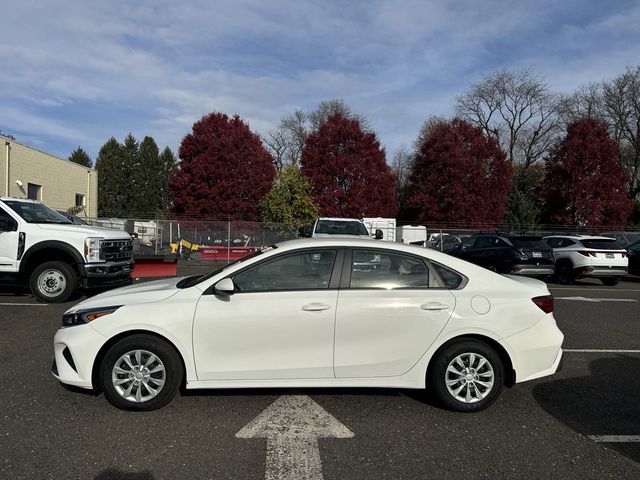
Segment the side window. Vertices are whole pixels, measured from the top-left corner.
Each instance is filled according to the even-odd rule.
[[[489,248],[493,246],[494,246],[493,243],[494,237],[485,236],[483,237],[478,237],[475,246],[475,248]]]
[[[440,278],[445,287],[449,289],[454,289],[461,285],[464,279],[461,275],[450,269],[439,264],[431,263],[434,269]]]
[[[272,260],[265,261],[234,276],[233,280],[238,292],[278,291],[316,289],[328,289],[330,280],[334,266],[337,250],[312,250],[280,256]]]
[[[4,231],[8,230],[10,225],[15,224],[15,222],[11,216],[2,208],[0,208],[0,231]]]
[[[350,288],[373,288],[386,289],[409,288],[429,288],[429,271],[425,263],[419,259],[406,255],[377,250],[353,250]]]
[[[562,239],[554,238],[548,238],[550,239],[546,239],[545,241],[550,248],[558,248],[560,244],[561,240]]]

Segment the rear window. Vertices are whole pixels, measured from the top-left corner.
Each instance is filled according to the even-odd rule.
[[[509,239],[513,244],[515,246],[519,248],[539,248],[548,249],[549,245],[540,237],[536,236],[515,236],[513,237],[509,237]]]
[[[624,250],[618,243],[615,239],[596,239],[592,240],[582,239],[581,242],[585,247],[590,249],[607,250]]]

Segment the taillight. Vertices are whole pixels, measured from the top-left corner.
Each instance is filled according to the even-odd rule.
[[[553,295],[547,295],[545,296],[541,296],[532,298],[532,301],[544,312],[548,314],[553,312],[554,306]]]
[[[588,251],[578,251],[578,253],[584,256],[589,257],[597,257],[597,256],[596,252]]]

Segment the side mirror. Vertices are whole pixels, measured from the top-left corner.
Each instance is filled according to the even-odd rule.
[[[383,231],[380,229],[376,229],[374,238],[377,240],[383,239]]]
[[[231,278],[224,278],[216,283],[214,286],[214,294],[223,295],[233,295],[235,291],[235,287],[233,282]]]
[[[5,232],[16,231],[18,226],[16,221],[14,219],[10,218],[2,218],[4,219],[0,219],[0,232]]]

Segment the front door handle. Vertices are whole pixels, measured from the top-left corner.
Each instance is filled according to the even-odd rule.
[[[434,302],[429,302],[431,303],[426,303],[421,305],[421,310],[434,311],[445,310],[449,308],[449,306],[445,304]]]
[[[319,311],[328,310],[332,307],[330,305],[321,303],[309,303],[311,304],[306,304],[301,307],[303,311]]]

